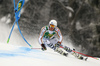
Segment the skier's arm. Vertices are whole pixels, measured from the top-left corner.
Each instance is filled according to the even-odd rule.
[[[63,38],[61,32],[59,28],[57,28],[56,31],[59,38],[59,42],[62,42]]]
[[[43,43],[42,39],[46,30],[45,31],[45,27],[44,26],[41,30],[39,37],[39,44],[43,44]]]

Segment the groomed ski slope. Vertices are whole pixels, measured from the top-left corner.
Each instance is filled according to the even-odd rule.
[[[69,54],[68,57],[63,56],[56,52],[55,52],[52,50],[48,48],[48,50],[47,51],[43,51],[36,49],[30,49],[29,47],[24,47],[27,46],[28,46],[20,36],[19,32],[17,35],[17,31],[18,32],[16,25],[15,24],[14,32],[12,34],[12,38],[11,36],[10,43],[8,44],[6,44],[6,42],[8,38],[10,27],[8,26],[4,23],[0,23],[0,31],[1,29],[0,34],[0,66],[100,66],[100,60],[97,60],[90,58],[86,61],[80,60]],[[32,39],[34,38],[30,39],[27,40],[33,45],[31,46],[34,46],[36,48],[36,47],[40,47],[40,45],[39,45],[37,40],[35,40],[39,38]],[[68,43],[67,41],[67,45],[71,45]],[[65,41],[64,45],[66,43]]]
[[[90,58],[86,61],[80,60],[69,54],[68,57],[63,56],[59,54],[58,53],[53,51],[54,50],[48,49],[47,51],[43,51],[36,49],[31,49],[27,47],[16,46],[14,45],[2,43],[0,43],[0,66],[100,66],[100,60],[97,60]]]

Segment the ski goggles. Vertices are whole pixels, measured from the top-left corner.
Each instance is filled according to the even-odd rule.
[[[50,27],[55,28],[55,25],[50,24]]]

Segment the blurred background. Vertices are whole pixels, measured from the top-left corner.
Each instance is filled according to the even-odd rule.
[[[64,37],[64,40],[71,42],[71,43],[75,48],[76,46],[76,50],[80,50],[80,52],[87,54],[91,56],[93,56],[100,57],[100,0],[25,0],[25,3],[21,13],[22,14],[20,19],[19,21],[19,25],[23,34],[25,37],[25,38],[29,40],[29,44],[30,42],[34,47],[35,40],[38,40],[38,38],[40,31],[43,26],[48,25],[49,21],[52,19],[53,19],[57,20],[59,29],[60,29]],[[7,38],[8,38],[10,31],[11,28],[13,24],[15,19],[14,10],[13,0],[0,0],[0,42],[6,42]],[[25,45],[24,41],[21,37],[19,33],[16,24],[10,41],[14,42],[16,40],[18,41],[12,44],[21,44],[23,46]],[[17,5],[19,0],[15,0]],[[13,39],[14,41],[11,40]],[[67,46],[67,43],[66,44]]]

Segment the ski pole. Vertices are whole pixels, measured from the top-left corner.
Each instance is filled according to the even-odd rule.
[[[30,48],[33,49],[42,49],[40,48]]]

